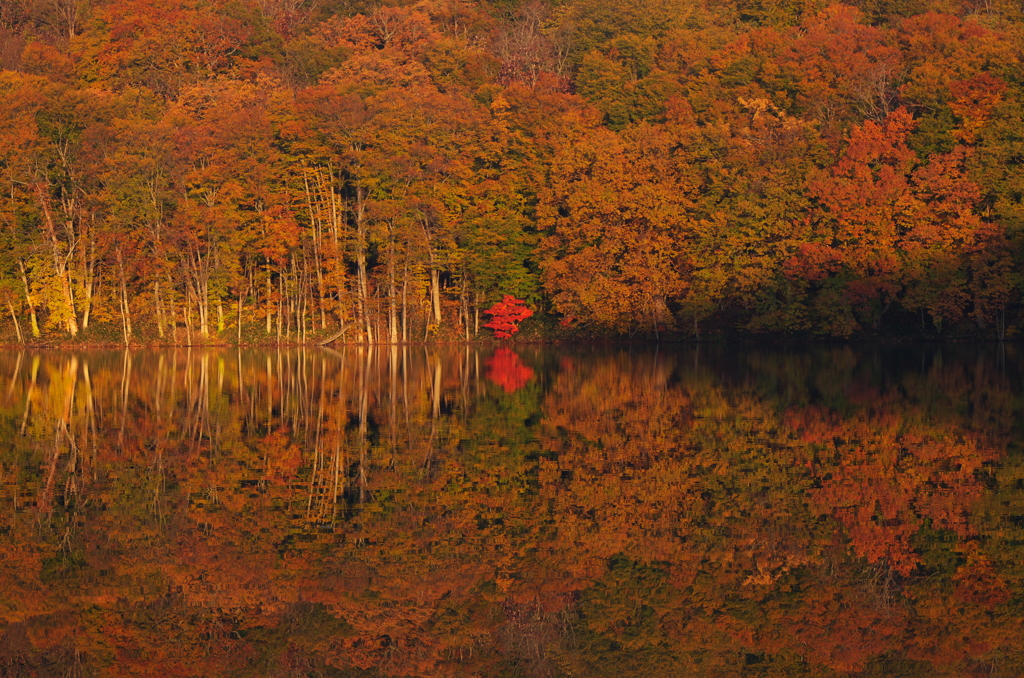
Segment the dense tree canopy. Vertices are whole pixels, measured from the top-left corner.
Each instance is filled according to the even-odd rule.
[[[15,0],[0,7],[0,285],[7,340],[194,341],[402,341],[479,336],[481,311],[511,293],[538,309],[533,331],[652,336],[739,332],[840,336],[888,334],[1006,336],[1021,330],[1023,236],[1024,14],[1009,0],[916,0],[843,4],[781,0],[563,0],[398,0],[386,3],[288,0]]]

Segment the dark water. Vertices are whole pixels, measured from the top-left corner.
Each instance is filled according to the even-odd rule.
[[[0,676],[1024,676],[1024,472],[1020,351],[1014,346],[886,349],[595,348],[431,349],[9,353],[0,355]]]

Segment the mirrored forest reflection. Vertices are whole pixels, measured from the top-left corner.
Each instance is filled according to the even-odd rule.
[[[3,353],[0,362],[0,676],[1015,676],[1024,674],[1024,474],[1020,351],[1014,346],[774,349],[711,347],[612,348],[529,346],[496,349],[403,347],[330,349]]]

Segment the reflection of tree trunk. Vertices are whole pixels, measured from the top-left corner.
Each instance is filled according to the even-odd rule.
[[[39,355],[33,356],[32,365],[30,371],[30,382],[26,394],[25,408],[23,414],[21,425],[19,433],[24,436],[30,415],[31,407],[39,373],[40,359]]]
[[[464,351],[464,355],[461,367],[462,397],[465,403],[471,402],[470,397],[470,376],[471,374],[470,359],[471,354],[469,345],[467,344]],[[464,421],[468,420],[468,409],[463,409],[463,417]]]
[[[389,349],[389,399],[391,428],[392,440],[395,432],[394,422],[396,421],[397,391],[397,378],[399,366],[398,349],[398,345],[392,345]]]
[[[57,465],[62,447],[62,439],[66,438],[74,450],[75,442],[70,429],[70,420],[73,408],[77,383],[79,363],[77,357],[72,356],[68,363],[65,376],[66,390],[63,407],[54,438],[54,447],[47,473],[47,479],[40,504],[40,508],[44,511],[48,511],[52,500]]]
[[[213,437],[213,428],[210,422],[210,402],[209,353],[205,351],[197,355],[193,354],[191,347],[186,350],[185,358],[186,364],[185,372],[186,386],[187,427],[189,439],[193,444],[197,444],[205,437]],[[212,446],[216,450],[216,440],[212,440]],[[198,376],[195,374],[198,363]]]
[[[442,366],[440,354],[438,354],[434,367],[433,376],[432,401],[432,415],[435,420],[440,417],[441,396],[442,376]]]
[[[430,421],[430,429],[428,441],[426,447],[426,453],[424,461],[424,468],[427,468],[432,462],[437,431],[438,418],[440,414],[441,359],[439,355],[434,367],[433,378],[430,384],[431,395],[432,415]],[[430,362],[430,354],[424,346],[424,359],[425,367],[429,370]]]
[[[479,396],[482,391],[482,386],[483,386],[480,375],[480,356],[479,351],[475,350],[474,353],[474,370],[473,374],[474,378],[475,393]]]
[[[96,407],[93,388],[88,363],[83,361],[82,367],[83,383],[85,394],[86,410],[88,414],[88,423],[87,432],[91,434],[93,443],[91,448],[93,453],[93,460],[94,462],[97,449],[96,441],[98,433],[96,422]]]
[[[362,505],[366,500],[367,473],[366,475],[367,461],[366,457],[368,444],[367,436],[368,428],[369,375],[371,359],[373,349],[368,347],[362,370],[360,382],[360,393],[358,442],[360,458],[359,465],[359,500]]]
[[[118,439],[118,446],[121,447],[124,443],[124,435],[127,428],[128,416],[128,405],[132,368],[131,353],[126,349],[123,354],[121,393],[121,421]]]

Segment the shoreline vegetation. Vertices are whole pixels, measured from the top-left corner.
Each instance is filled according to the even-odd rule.
[[[312,345],[345,327],[345,343],[369,345],[472,342],[488,338],[486,310],[509,296],[525,301],[524,339],[543,341],[1000,340],[1019,338],[1024,321],[1024,11],[1012,0],[851,0],[635,0],[617,7],[605,0],[320,0],[63,0],[53,3],[10,0],[0,10],[0,343],[6,345]]]

